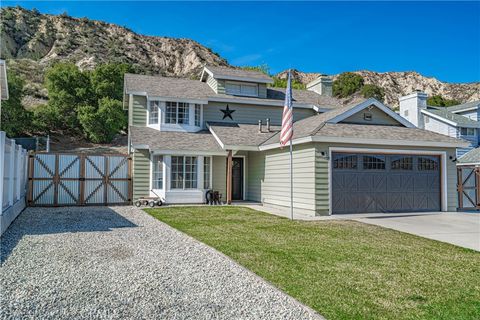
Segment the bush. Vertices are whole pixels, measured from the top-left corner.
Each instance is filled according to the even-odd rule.
[[[286,88],[288,79],[281,79],[277,77],[273,77],[274,82],[271,87]],[[306,89],[306,85],[296,80],[292,79],[291,85],[292,89],[297,89],[304,90]]]
[[[127,126],[127,118],[125,113],[122,109],[122,105],[121,101],[108,98],[104,98],[99,101],[99,106],[97,110],[94,106],[83,106],[78,109],[78,119],[86,135],[92,142],[99,143],[106,143],[111,142],[114,137],[119,131]]]
[[[24,80],[14,74],[9,69],[7,72],[7,76],[9,88],[9,99],[1,102],[1,129],[6,132],[7,136],[11,137],[15,137],[26,134],[31,130],[32,113],[24,108],[22,104],[22,99],[24,96]]]
[[[361,76],[351,72],[346,72],[339,75],[337,79],[333,83],[333,95],[340,98],[344,98],[349,96],[355,93],[361,89],[364,83],[364,81]]]
[[[452,99],[453,100],[446,99],[440,95],[436,95],[429,97],[427,100],[427,104],[432,106],[447,107],[456,105],[460,104],[460,102],[456,100]]]
[[[378,101],[383,102],[384,96],[384,92],[383,88],[373,84],[367,84],[362,87],[360,92],[364,98],[374,98]]]
[[[97,99],[101,99],[107,97],[114,99],[121,100],[123,99],[124,74],[133,71],[131,66],[127,64],[119,63],[121,64],[106,64],[100,65],[95,68],[91,74],[90,78],[93,91],[97,97]]]

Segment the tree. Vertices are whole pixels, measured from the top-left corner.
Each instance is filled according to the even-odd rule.
[[[263,73],[269,76],[270,76],[270,67],[266,64],[260,64],[262,65],[254,66],[247,66],[241,67],[241,69],[253,71],[258,71]]]
[[[271,87],[286,88],[288,79],[282,79],[277,77],[273,77],[274,82]],[[294,89],[304,90],[306,89],[306,85],[294,79],[292,79],[291,86]]]
[[[379,101],[383,103],[384,96],[384,92],[383,88],[373,84],[365,84],[361,89],[360,93],[361,93],[364,98],[374,98]]]
[[[5,131],[8,137],[16,137],[28,133],[31,129],[31,125],[32,115],[30,111],[26,110],[22,104],[22,99],[24,96],[24,80],[8,70],[7,72],[9,99],[1,102],[1,130]]]
[[[49,97],[49,101],[50,115],[59,117],[56,119],[49,119],[59,129],[74,129],[78,127],[77,110],[80,106],[95,104],[95,98],[92,93],[89,76],[88,73],[80,71],[76,65],[72,63],[58,63],[48,70],[45,77],[45,82]]]
[[[460,104],[460,102],[456,100],[452,99],[452,100],[447,99],[440,95],[433,95],[427,99],[427,104],[432,106],[447,107],[456,105]]]
[[[333,83],[333,95],[340,98],[344,98],[349,96],[360,90],[364,84],[364,80],[361,76],[351,72],[346,72],[339,75],[337,79]]]
[[[122,100],[123,96],[124,74],[133,71],[130,65],[121,63],[119,64],[111,63],[113,64],[105,64],[97,66],[93,71],[90,78],[91,79],[92,89],[98,99],[101,99],[107,97],[118,100]]]
[[[103,143],[110,142],[119,131],[127,126],[126,118],[122,108],[122,103],[121,101],[108,98],[104,98],[99,101],[99,105],[98,109],[93,106],[83,106],[78,109],[78,119],[86,136],[93,142],[98,143]]]

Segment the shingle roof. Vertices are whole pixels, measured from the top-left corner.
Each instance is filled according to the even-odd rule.
[[[370,125],[349,124],[339,123],[335,124],[327,123],[319,129],[315,135],[317,136],[340,137],[345,137],[363,139],[393,140],[408,141],[427,141],[434,142],[457,143],[461,141],[455,138],[419,128],[411,128],[396,126]]]
[[[213,90],[205,83],[200,81],[180,78],[153,76],[130,74],[125,74],[124,81],[126,93],[145,93],[150,96],[156,96],[176,98],[190,99],[207,100],[208,96],[214,94]]]
[[[473,163],[480,164],[480,147],[477,147],[464,154],[464,155],[457,160],[458,163]]]
[[[262,82],[273,82],[272,78],[262,72],[253,70],[238,69],[234,68],[217,66],[206,66],[204,67],[213,73],[213,77],[217,79],[231,79],[235,78],[242,79],[240,78],[251,79],[256,79]]]
[[[214,133],[225,146],[252,146],[256,147],[260,145],[272,136],[279,132],[281,128],[280,126],[271,126],[269,132],[267,132],[265,122],[260,133],[258,125],[248,124],[238,124],[215,122],[208,122],[209,130]]]
[[[466,103],[454,106],[447,107],[447,110],[451,112],[460,111],[466,109],[468,109],[474,107],[480,107],[480,100],[478,101],[468,102]]]
[[[425,111],[433,114],[444,119],[455,122],[455,123],[460,126],[465,125],[480,127],[480,123],[477,121],[472,120],[464,116],[453,113],[443,107],[439,107],[435,108],[431,107],[426,110]]]
[[[205,130],[196,133],[161,131],[147,127],[130,126],[130,132],[132,145],[146,145],[151,149],[198,151],[210,151],[212,152],[223,151],[211,133]]]
[[[186,99],[206,100],[218,98],[223,99],[235,99],[247,103],[256,104],[273,103],[282,105],[284,101],[284,88],[267,88],[267,98],[243,97],[224,94],[217,94],[209,87],[207,83],[196,80],[178,78],[142,75],[130,74],[125,74],[124,83],[126,93],[134,93],[145,94],[149,96],[169,97],[173,98]],[[294,102],[326,108],[335,108],[341,106],[340,101],[336,98],[320,95],[312,91],[304,90],[293,90],[292,95]]]

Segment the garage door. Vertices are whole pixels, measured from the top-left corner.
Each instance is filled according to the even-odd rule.
[[[440,168],[440,156],[388,154],[332,153],[332,213],[363,213],[386,212],[439,211],[441,207]]]

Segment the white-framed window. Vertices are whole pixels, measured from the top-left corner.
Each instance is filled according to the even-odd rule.
[[[258,96],[258,85],[256,84],[247,83],[233,82],[226,82],[225,88],[227,94],[235,95],[248,96]]]
[[[160,102],[158,101],[153,100],[149,101],[149,106],[148,111],[149,109],[148,118],[148,122],[150,125],[154,124],[158,124],[159,118],[159,112]]]
[[[210,178],[211,174],[211,158],[209,157],[204,157],[204,172],[203,170],[204,176],[204,184],[203,188],[206,189],[211,189],[211,182]]]
[[[201,105],[199,104],[195,104],[195,126],[196,126],[200,127],[201,117]]]
[[[198,164],[197,157],[193,156],[171,156],[171,189],[197,189],[197,180]]]
[[[475,136],[475,128],[461,128],[461,135],[464,136]]]
[[[167,101],[166,104],[165,123],[168,124],[189,124],[189,105],[188,103],[178,102]]]
[[[162,190],[163,188],[163,156],[161,155],[153,155],[152,160],[152,189],[157,189]]]

